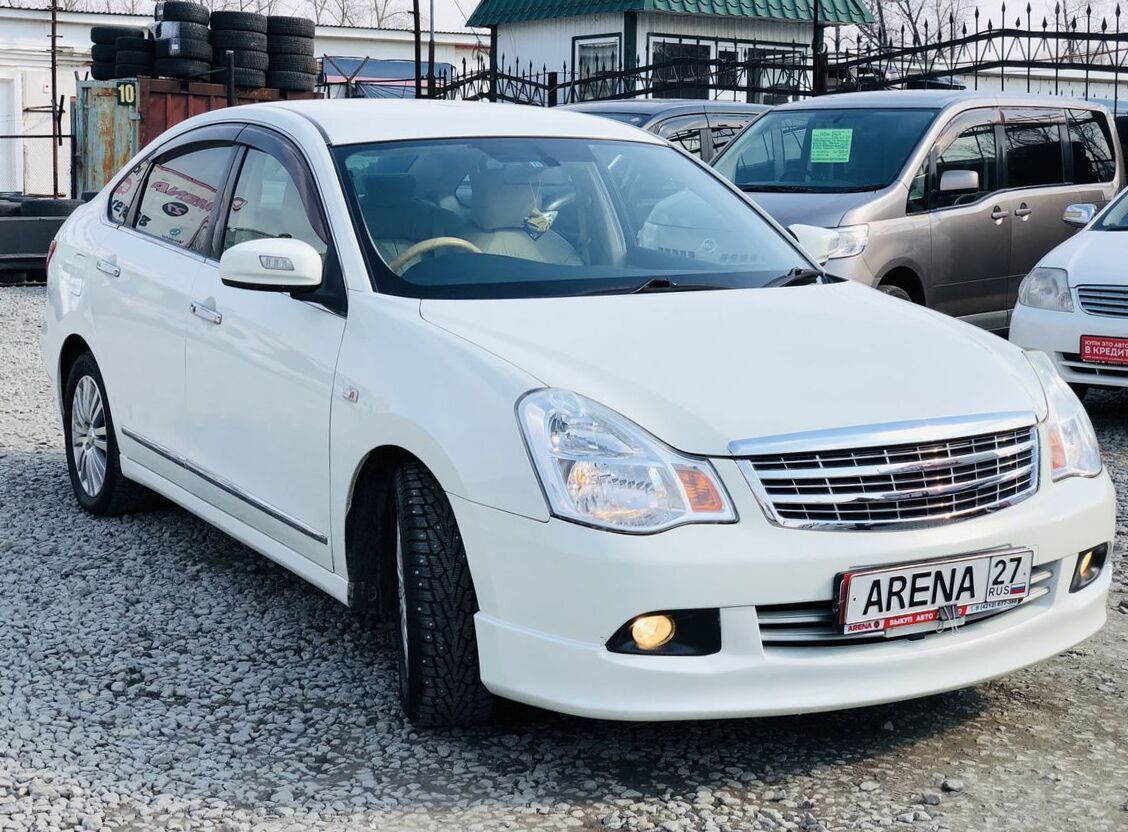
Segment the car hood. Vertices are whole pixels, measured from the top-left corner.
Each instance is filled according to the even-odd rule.
[[[1092,231],[1081,231],[1057,247],[1044,258],[1039,265],[1067,269],[1070,286],[1093,283],[1128,285],[1128,276],[1125,272],[1123,264],[1128,255],[1128,232]]]
[[[725,456],[732,441],[805,431],[927,419],[1019,411],[1045,412],[1045,398],[1028,362],[1017,348],[981,330],[849,281],[837,284],[779,288],[521,300],[422,300],[421,316],[524,370],[547,386],[570,389],[620,412],[679,450],[702,455]]]
[[[849,193],[780,193],[751,191],[746,195],[784,227],[797,223],[832,228],[840,225],[847,211],[873,200],[875,192]]]

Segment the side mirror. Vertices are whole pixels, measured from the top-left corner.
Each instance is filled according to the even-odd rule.
[[[939,185],[939,191],[943,193],[960,192],[978,192],[980,188],[979,172],[966,170],[948,170],[943,172]]]
[[[1098,211],[1094,204],[1084,203],[1079,204],[1071,204],[1066,207],[1063,214],[1063,220],[1067,225],[1078,228],[1082,228],[1088,225]]]
[[[223,283],[229,286],[254,290],[287,292],[317,288],[322,282],[323,266],[321,256],[310,244],[291,238],[267,238],[244,242],[231,247],[224,252],[220,260],[220,276]]]
[[[820,265],[824,265],[837,248],[839,236],[838,231],[821,227],[801,224],[795,224],[788,227],[789,231],[807,253]]]

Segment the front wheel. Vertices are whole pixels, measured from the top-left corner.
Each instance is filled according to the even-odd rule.
[[[398,606],[400,700],[408,720],[421,727],[469,726],[489,720],[494,700],[481,682],[474,619],[478,606],[465,550],[449,500],[433,476],[419,463],[404,463],[395,474],[395,566]]]
[[[80,505],[90,513],[103,516],[119,515],[150,508],[156,501],[156,496],[146,488],[125,478],[121,471],[113,420],[102,376],[93,355],[84,352],[72,365],[65,384],[63,421],[68,469],[73,490]]]
[[[903,288],[895,284],[887,283],[883,283],[878,286],[878,290],[888,295],[908,302],[912,301],[910,294]]]

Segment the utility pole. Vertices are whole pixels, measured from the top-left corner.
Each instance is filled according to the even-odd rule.
[[[420,0],[413,0],[414,44],[415,80],[415,95],[417,99],[422,97],[421,40]]]
[[[57,23],[58,0],[51,0],[50,8],[51,22],[51,75],[50,80],[51,100],[52,136],[52,163],[53,197],[59,197],[59,170],[58,149],[61,142],[61,107],[56,111],[58,97],[57,88],[57,40],[58,36]]]
[[[826,66],[823,53],[823,33],[820,18],[821,5],[820,0],[812,0],[812,21],[813,25],[812,34],[812,92],[817,95],[827,92]]]
[[[427,75],[428,85],[428,97],[433,96],[434,92],[435,74],[435,26],[434,22],[435,14],[435,4],[434,0],[430,0],[429,19],[428,67]]]

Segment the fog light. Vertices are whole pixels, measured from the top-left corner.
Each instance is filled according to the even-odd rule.
[[[635,645],[641,650],[650,651],[658,649],[669,642],[675,634],[677,628],[674,621],[669,615],[650,615],[639,617],[632,622],[630,632]]]
[[[1074,574],[1070,587],[1070,592],[1076,592],[1095,581],[1101,575],[1108,551],[1108,544],[1106,543],[1083,552],[1079,554]]]

